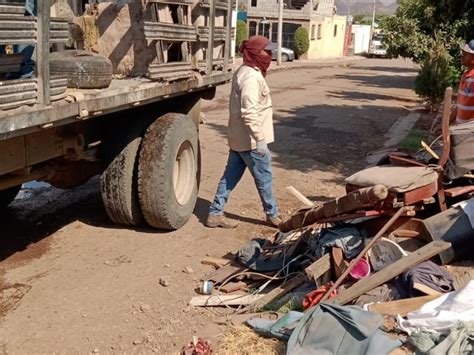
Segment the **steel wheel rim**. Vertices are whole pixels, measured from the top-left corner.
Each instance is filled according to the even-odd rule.
[[[182,206],[186,205],[189,201],[193,193],[196,176],[196,164],[194,152],[191,142],[185,140],[180,146],[176,155],[174,163],[173,176],[173,184],[176,201]]]

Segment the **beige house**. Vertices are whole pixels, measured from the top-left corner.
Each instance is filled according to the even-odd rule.
[[[283,25],[283,46],[293,48],[294,33],[298,27],[303,26],[308,30],[310,42],[310,47],[306,56],[310,59],[339,57],[343,55],[347,16],[336,16],[336,9],[334,5],[334,0],[284,0]],[[247,10],[250,36],[257,34],[266,36],[273,42],[277,42],[278,20],[278,12],[279,0],[249,0]]]

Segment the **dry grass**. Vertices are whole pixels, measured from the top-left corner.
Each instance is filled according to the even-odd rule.
[[[219,349],[217,352],[218,355],[232,355],[236,354],[247,355],[282,355],[286,353],[286,343],[273,339],[262,337],[257,334],[249,328],[245,326],[238,326],[230,329],[224,336],[220,343]]]

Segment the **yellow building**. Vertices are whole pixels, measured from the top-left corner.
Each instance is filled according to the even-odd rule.
[[[295,30],[302,26],[306,28],[309,34],[310,46],[309,50],[303,57],[308,59],[329,58],[343,57],[347,17],[345,16],[337,16],[333,0],[284,0],[283,23],[283,47],[293,48]],[[267,37],[273,42],[277,42],[278,18],[278,8],[279,0],[249,0],[247,11],[250,35],[262,35]]]
[[[307,28],[310,36],[310,46],[307,55],[308,59],[330,58],[343,57],[347,17],[335,15],[329,18],[325,17],[318,19],[311,20]]]

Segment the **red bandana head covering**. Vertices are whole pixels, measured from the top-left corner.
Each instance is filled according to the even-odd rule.
[[[247,40],[243,41],[239,49],[239,50],[243,55],[243,60],[245,65],[250,67],[257,68],[261,71],[262,75],[265,77],[268,69],[271,63],[272,58],[270,54],[270,56],[265,56],[260,54],[260,51],[268,46],[269,41],[266,37],[260,36],[252,36]]]

